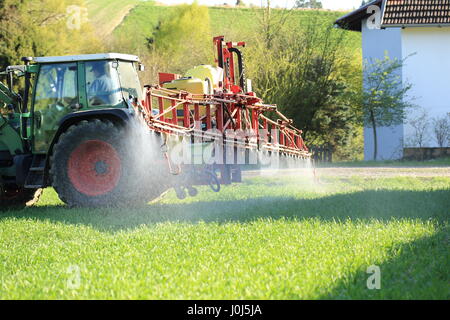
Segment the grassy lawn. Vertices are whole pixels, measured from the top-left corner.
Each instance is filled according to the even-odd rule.
[[[196,198],[180,201],[171,193],[159,202],[142,209],[118,210],[105,209],[93,210],[69,209],[61,204],[53,190],[47,189],[39,206],[21,211],[0,213],[0,299],[111,299],[334,299],[338,298],[387,299],[449,299],[450,261],[449,238],[450,178],[442,177],[421,178],[407,177],[373,179],[359,177],[343,178],[323,177],[318,185],[298,177],[252,177],[242,184],[225,187],[219,195],[205,190]],[[381,290],[368,290],[366,269],[372,265],[379,266],[381,271]]]

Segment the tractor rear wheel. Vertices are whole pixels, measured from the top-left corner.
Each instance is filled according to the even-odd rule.
[[[70,206],[85,207],[111,207],[135,205],[143,205],[158,197],[164,190],[153,190],[153,194],[143,190],[144,186],[149,184],[148,178],[143,170],[135,165],[139,150],[133,150],[133,146],[128,137],[126,128],[119,127],[108,121],[93,120],[91,121],[84,121],[72,126],[64,133],[60,137],[51,156],[51,165],[50,174],[53,186],[61,199]]]

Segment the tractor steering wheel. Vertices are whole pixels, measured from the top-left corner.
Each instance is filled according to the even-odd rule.
[[[103,100],[101,98],[97,97],[93,97],[89,99],[89,105],[94,106],[100,106],[105,104]]]

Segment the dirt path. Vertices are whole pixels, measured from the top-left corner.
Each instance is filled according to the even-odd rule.
[[[411,168],[375,167],[370,167],[366,168],[320,168],[316,169],[316,173],[319,177],[323,176],[344,177],[348,177],[355,176],[376,178],[379,177],[398,177],[402,176],[413,177],[450,177],[450,167]],[[243,173],[244,177],[249,177],[269,175],[272,176],[281,175],[286,176],[311,174],[311,170],[307,169],[283,169],[279,170],[249,171]]]
[[[110,5],[98,11],[99,11],[92,20],[97,36],[102,37],[111,35],[115,28],[119,26],[130,12],[137,4],[127,4],[122,7],[112,10],[109,6],[112,6],[114,4],[110,4]]]
[[[111,21],[106,27],[105,30],[106,35],[108,35],[112,33],[123,21],[129,13],[135,6],[136,5],[128,5],[118,12],[116,17],[113,19]]]

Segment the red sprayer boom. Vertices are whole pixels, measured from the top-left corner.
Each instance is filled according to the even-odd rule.
[[[310,158],[310,154],[302,138],[302,131],[295,128],[292,121],[279,112],[276,105],[265,104],[251,89],[251,82],[246,80],[243,57],[239,47],[245,47],[245,42],[224,42],[224,36],[213,38],[216,51],[216,66],[199,66],[188,71],[185,77],[174,74],[161,73],[159,85],[146,86],[145,100],[139,110],[145,122],[151,130],[169,137],[181,137],[194,139],[200,138],[204,141],[214,142],[223,149],[232,147],[238,151],[259,151],[302,159]],[[224,159],[224,163],[228,164],[230,159]],[[222,178],[222,183],[230,180]],[[223,173],[225,169],[219,167]]]

